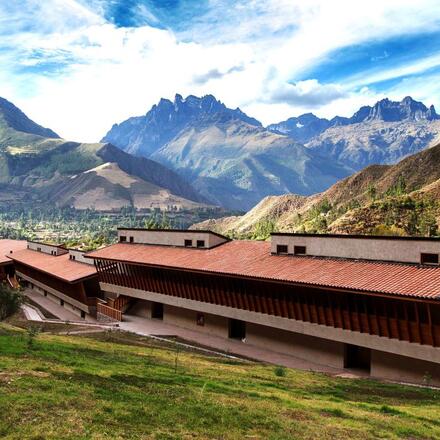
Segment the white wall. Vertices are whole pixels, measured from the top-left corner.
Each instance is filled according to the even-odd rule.
[[[62,255],[68,253],[67,249],[65,249],[55,245],[44,244],[36,242],[32,242],[28,241],[28,249],[34,250],[37,251],[51,255]]]
[[[193,247],[196,247],[197,240],[203,240],[205,243],[205,248],[211,248],[227,241],[228,240],[210,232],[192,231],[164,230],[166,231],[132,229],[134,230],[118,230],[118,241],[120,241],[120,237],[122,236],[126,237],[126,242],[130,243],[130,237],[133,237],[133,243],[158,245],[179,246],[184,246],[184,242],[188,239],[193,241]]]
[[[294,254],[294,246],[306,246],[307,255],[314,256],[339,257],[345,258],[362,259],[379,260],[412,263],[420,263],[420,253],[431,253],[440,254],[440,241],[426,240],[415,240],[365,238],[333,237],[328,237],[284,235],[273,235],[271,238],[271,252],[276,253],[277,245],[288,245],[288,254]]]
[[[73,259],[77,262],[86,263],[84,264],[94,265],[94,260],[90,258],[85,258],[86,252],[85,252],[78,250],[73,249],[69,249],[69,255],[70,255],[75,258]]]

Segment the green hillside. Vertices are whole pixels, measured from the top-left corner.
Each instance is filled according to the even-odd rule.
[[[373,165],[338,182],[324,192],[306,197],[293,194],[267,197],[243,216],[204,221],[192,227],[200,229],[209,229],[238,238],[248,238],[265,239],[273,232],[339,233],[358,234],[430,236],[440,234],[440,144],[412,155],[393,165]]]
[[[4,439],[272,439],[440,439],[440,391],[436,390],[380,383],[372,380],[356,380],[330,377],[322,374],[285,369],[275,374],[274,366],[207,356],[192,352],[178,352],[174,345],[159,345],[147,339],[118,333],[83,336],[63,336],[44,333],[38,336],[33,346],[29,349],[27,332],[13,328],[0,326],[0,436]]]

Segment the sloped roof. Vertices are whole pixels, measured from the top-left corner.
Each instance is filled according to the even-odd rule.
[[[15,252],[9,256],[14,261],[23,264],[62,280],[70,283],[74,283],[94,275],[96,274],[95,266],[71,260],[68,253],[63,255],[55,256],[36,251],[34,250],[26,249]]]
[[[304,256],[292,256],[270,255],[270,243],[251,241],[231,241],[215,248],[206,250],[180,247],[120,243],[89,253],[88,257],[120,261],[145,265],[246,277],[349,290],[424,298],[440,299],[440,267],[372,261]]]
[[[0,265],[12,263],[10,257],[14,252],[28,248],[27,247],[27,242],[22,240],[0,239]]]

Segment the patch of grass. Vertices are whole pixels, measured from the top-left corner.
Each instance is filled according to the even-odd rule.
[[[253,362],[221,362],[221,358],[178,349],[178,365],[176,369],[176,347],[171,343],[164,343],[115,331],[111,341],[106,341],[106,334],[91,334],[87,336],[64,336],[41,333],[31,351],[27,346],[27,332],[0,324],[0,437],[7,439],[93,439],[239,439],[246,438],[275,440],[307,438],[311,439],[440,438],[440,394],[438,390],[408,387],[365,380],[333,378],[323,374],[284,369],[287,374],[274,381],[274,367]]]

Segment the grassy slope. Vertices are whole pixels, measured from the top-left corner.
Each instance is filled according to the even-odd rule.
[[[300,439],[440,438],[440,391],[406,387],[370,381],[333,378],[320,374],[288,370],[285,377],[274,376],[273,367],[254,363],[242,363],[185,352],[179,353],[177,373],[175,369],[176,352],[172,347],[154,346],[145,339],[133,339],[130,344],[80,337],[40,334],[33,350],[26,347],[26,333],[0,329],[0,438],[66,439],[145,438],[169,439],[196,438],[240,439],[244,438],[267,439]]]

